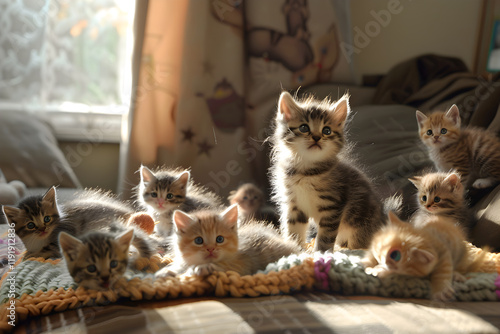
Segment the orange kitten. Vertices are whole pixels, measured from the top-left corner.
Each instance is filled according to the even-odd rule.
[[[176,210],[173,216],[175,227],[174,239],[175,251],[174,262],[157,273],[158,277],[181,274],[187,271],[202,276],[208,275],[215,271],[234,271],[242,275],[249,275],[265,269],[268,264],[276,261],[285,256],[300,252],[300,248],[297,243],[283,239],[275,229],[264,224],[252,221],[238,228],[238,205],[233,205],[221,213],[212,210],[196,212],[189,214]]]
[[[475,219],[466,202],[464,188],[461,182],[460,176],[454,172],[448,173],[429,173],[423,176],[416,176],[409,179],[418,189],[418,202],[420,207],[413,215],[410,220],[413,224],[418,225],[424,223],[431,217],[436,216],[442,219],[448,220],[453,224],[457,224],[463,228],[466,234],[475,223]]]
[[[463,184],[468,188],[472,187],[477,189],[488,188],[500,181],[500,140],[493,134],[485,130],[477,128],[460,128],[461,122],[458,106],[454,105],[446,112],[435,112],[427,116],[417,110],[416,115],[421,139],[428,149],[430,157],[439,171],[445,172],[454,169],[461,175]]]
[[[431,298],[435,300],[449,300],[454,297],[453,280],[464,280],[462,274],[475,271],[486,261],[484,257],[485,252],[477,253],[468,250],[464,235],[461,229],[448,221],[442,219],[438,216],[432,216],[417,228],[408,223],[401,221],[394,213],[390,212],[389,217],[390,223],[384,227],[373,237],[372,242],[364,259],[366,273],[383,278],[388,275],[396,274],[430,278],[431,288]]]

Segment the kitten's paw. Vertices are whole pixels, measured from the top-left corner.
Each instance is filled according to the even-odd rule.
[[[210,275],[216,271],[221,271],[221,268],[218,266],[214,264],[210,263],[211,264],[200,265],[193,268],[193,274],[199,276],[206,276]]]
[[[460,282],[464,282],[468,279],[465,276],[458,272],[454,272],[453,275],[453,281]]]
[[[447,302],[448,301],[454,301],[455,299],[455,291],[452,286],[447,286],[441,291],[432,294],[432,300],[435,301]]]
[[[386,268],[383,267],[379,265],[378,265],[374,267],[369,267],[365,268],[365,273],[369,275],[375,276],[381,278],[382,278],[388,275],[389,273]]]
[[[494,185],[496,181],[495,179],[491,178],[482,178],[475,180],[475,181],[472,186],[474,188],[478,189],[482,189],[490,187]]]
[[[178,271],[173,268],[167,266],[167,267],[162,268],[162,269],[155,273],[155,277],[159,278],[168,277],[174,277],[178,275],[179,275]]]

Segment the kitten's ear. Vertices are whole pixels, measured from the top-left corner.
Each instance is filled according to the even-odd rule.
[[[460,113],[458,108],[455,104],[450,107],[450,109],[445,113],[445,117],[446,117],[454,122],[457,127],[460,127],[461,122]]]
[[[173,214],[173,220],[176,227],[179,232],[185,233],[187,228],[188,227],[196,221],[195,219],[186,213],[180,210],[175,210]]]
[[[80,248],[84,245],[81,240],[78,239],[65,232],[60,232],[59,236],[58,237],[60,247],[62,252],[65,256],[69,257],[70,260],[73,260],[73,255],[78,252]]]
[[[238,204],[233,204],[222,213],[221,215],[223,219],[227,224],[229,227],[233,228],[237,226],[238,218]]]
[[[421,111],[417,110],[416,113],[416,117],[418,124],[419,129],[422,128],[425,121],[428,117],[423,113]]]
[[[179,182],[182,186],[184,188],[186,187],[189,181],[190,177],[190,173],[189,171],[185,171],[181,173],[176,180],[176,182]]]
[[[283,119],[288,122],[289,121],[294,118],[295,118],[298,109],[300,109],[293,97],[292,98],[291,94],[286,91],[285,91],[281,93],[278,105],[279,106],[277,116],[279,120]]]
[[[43,195],[42,200],[50,203],[53,207],[57,207],[57,197],[56,188],[53,186]]]
[[[459,174],[455,173],[450,173],[444,180],[444,182],[448,183],[451,187],[453,189],[458,189],[462,187],[461,180]]]
[[[334,112],[333,116],[333,120],[335,124],[341,127],[343,127],[350,111],[349,99],[349,95],[348,94],[344,94],[330,109]]]
[[[127,231],[120,235],[116,237],[117,242],[124,252],[127,252],[133,239],[134,235],[134,230],[132,229],[128,231]]]
[[[8,220],[12,221],[14,218],[18,216],[21,210],[17,208],[9,206],[3,206],[4,210],[3,210]]]
[[[415,185],[415,187],[419,188],[421,184],[421,181],[422,177],[420,176],[414,176],[416,177],[412,177],[408,179],[409,181]]]
[[[428,264],[434,261],[435,260],[435,256],[431,252],[421,249],[415,248],[415,247],[410,249],[409,254],[411,259],[415,259],[417,261],[422,264]]]
[[[395,225],[402,224],[406,224],[405,222],[401,221],[397,215],[393,211],[389,211],[388,213],[388,217],[391,224]]]
[[[141,182],[146,183],[157,180],[154,174],[150,169],[145,166],[141,165],[140,169],[141,181]]]

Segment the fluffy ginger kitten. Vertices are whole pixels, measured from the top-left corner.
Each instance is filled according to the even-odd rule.
[[[263,223],[255,222],[249,222],[238,228],[238,205],[233,205],[221,213],[213,210],[196,212],[188,214],[178,210],[174,212],[173,218],[176,230],[174,236],[175,254],[173,263],[160,271],[155,275],[160,277],[164,276],[181,274],[186,272],[203,276],[208,275],[216,271],[234,271],[242,275],[249,275],[265,269],[268,264],[276,261],[285,256],[300,252],[300,247],[295,242],[283,239],[275,229]]]
[[[366,273],[383,278],[388,275],[398,274],[419,277],[429,277],[431,286],[431,299],[445,301],[454,298],[453,280],[464,280],[463,274],[478,270],[486,261],[484,252],[476,253],[472,251],[466,242],[462,229],[446,220],[442,220],[438,216],[430,217],[428,221],[416,227],[400,220],[394,213],[390,212],[389,217],[390,223],[376,233],[363,261]]]

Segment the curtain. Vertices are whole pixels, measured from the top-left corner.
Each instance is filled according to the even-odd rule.
[[[342,56],[340,45],[350,40],[349,29],[348,1],[307,0],[289,0],[277,1],[255,0],[245,2],[238,0],[150,0],[137,2],[134,94],[122,137],[121,191],[123,198],[130,198],[139,178],[137,171],[141,164],[151,167],[160,166],[182,166],[191,169],[193,178],[223,196],[244,182],[252,181],[263,188],[267,186],[267,149],[264,142],[269,133],[269,124],[274,114],[279,93],[283,89],[295,89],[303,85],[325,82],[353,82],[352,68],[349,59]]]

